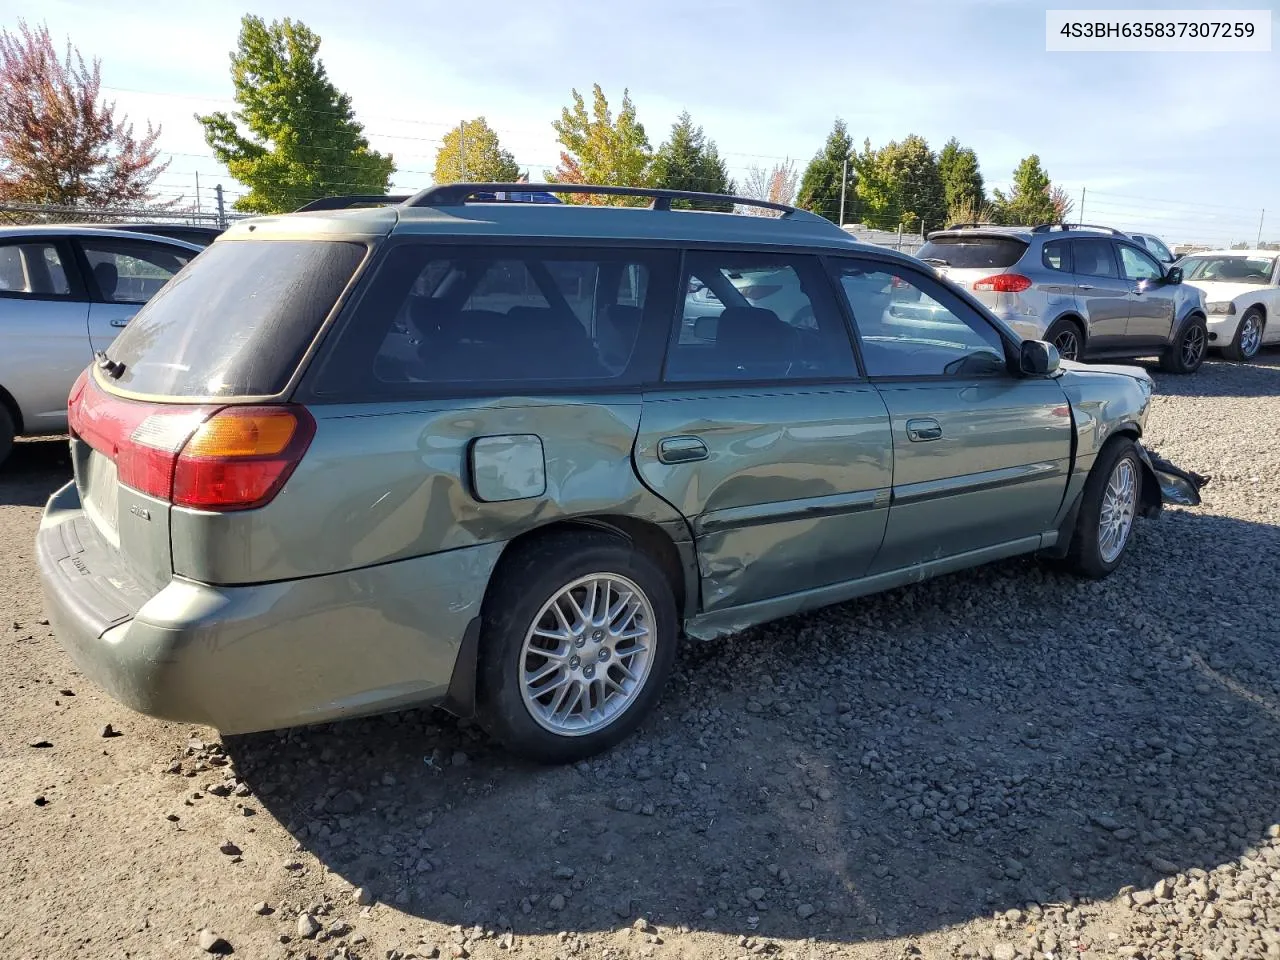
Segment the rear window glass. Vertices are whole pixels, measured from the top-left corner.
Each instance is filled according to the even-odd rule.
[[[130,391],[154,396],[211,397],[275,394],[284,388],[321,324],[363,258],[366,248],[362,244],[338,241],[235,241],[213,244],[167,284],[141,309],[107,351],[112,360],[124,365],[124,372],[114,383]]]
[[[959,269],[976,268],[1008,268],[1021,258],[1027,247],[1026,243],[1015,238],[995,237],[940,237],[927,242],[914,254],[917,258],[936,265],[943,265]]]

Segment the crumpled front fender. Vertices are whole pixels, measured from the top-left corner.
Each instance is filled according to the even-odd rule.
[[[1185,506],[1197,506],[1201,504],[1200,490],[1210,481],[1210,477],[1183,470],[1157,454],[1147,450],[1141,443],[1134,443],[1144,472],[1143,497],[1143,512],[1145,516],[1154,516],[1159,514],[1165,503]]]

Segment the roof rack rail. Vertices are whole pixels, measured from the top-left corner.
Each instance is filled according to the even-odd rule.
[[[404,205],[410,207],[443,207],[461,205],[478,194],[505,192],[533,193],[540,192],[651,198],[650,210],[669,211],[674,200],[726,203],[782,211],[785,217],[819,217],[790,205],[764,200],[722,194],[640,187],[554,183],[523,183],[477,182],[473,183],[455,183],[427,188],[408,198]]]
[[[1040,233],[1051,232],[1055,230],[1067,231],[1074,230],[1093,230],[1108,233],[1115,236],[1128,237],[1125,233],[1114,228],[1105,226],[1079,223],[1041,223],[1032,228],[1032,233]]]
[[[382,205],[391,205],[403,203],[410,198],[406,193],[397,195],[344,195],[324,197],[311,201],[298,208],[295,212],[311,212],[347,209],[361,206]]]

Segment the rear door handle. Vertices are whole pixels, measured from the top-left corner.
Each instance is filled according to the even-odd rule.
[[[1081,290],[1093,290],[1094,286],[1090,284],[1078,284],[1077,287]]]
[[[658,443],[658,460],[665,464],[674,464],[706,460],[709,455],[707,446],[700,438],[689,436],[665,438]]]
[[[132,320],[132,316],[128,317],[122,318],[115,318],[110,321],[110,326],[114,328],[124,328]]]
[[[931,418],[909,419],[906,424],[906,429],[909,440],[916,442],[925,442],[940,439],[943,434],[941,426],[937,421]]]

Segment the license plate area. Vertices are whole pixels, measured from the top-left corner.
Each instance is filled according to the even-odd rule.
[[[118,547],[118,497],[119,489],[117,467],[115,462],[93,449],[86,463],[86,473],[84,507],[86,512],[102,535]]]

